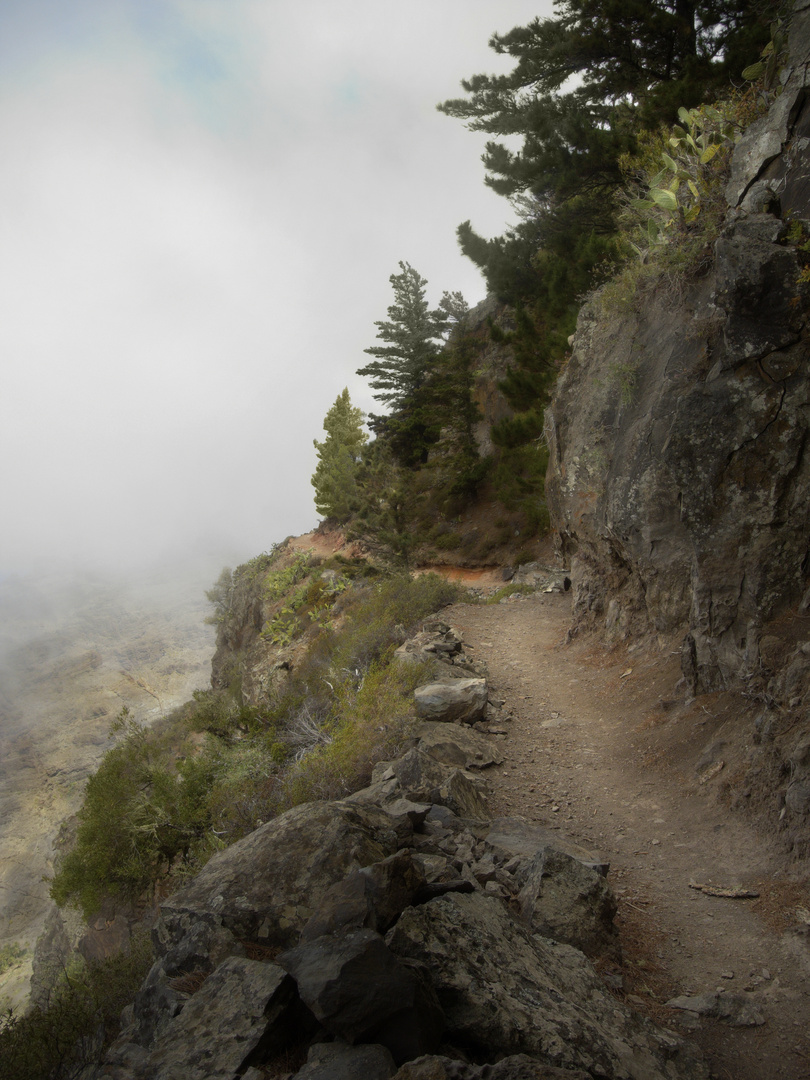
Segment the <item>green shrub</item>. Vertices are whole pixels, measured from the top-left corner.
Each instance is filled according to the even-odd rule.
[[[543,441],[535,440],[534,442],[502,450],[491,475],[493,494],[505,509],[516,515],[515,528],[520,530],[521,535],[544,534],[548,529],[549,521],[544,492],[546,471],[548,466],[548,448]]]
[[[404,574],[391,577],[366,592],[346,613],[346,621],[334,650],[334,665],[338,668],[363,672],[392,644],[399,644],[419,620],[460,599],[465,593],[464,589],[430,572],[414,579]]]
[[[341,687],[334,711],[327,725],[328,741],[315,747],[290,769],[284,781],[282,808],[317,799],[334,799],[343,797],[370,783],[372,770],[377,761],[387,760],[401,753],[415,726],[412,698],[414,689],[428,678],[432,669],[429,664],[390,664],[387,656],[371,664],[357,687],[347,683]]]
[[[444,532],[433,541],[433,546],[440,551],[453,551],[458,549],[462,543],[462,537],[458,532]]]
[[[118,739],[88,782],[74,844],[58,861],[50,893],[58,904],[75,903],[90,917],[106,896],[132,899],[148,893],[168,876],[183,876],[197,871],[215,851],[236,840],[296,801],[342,793],[366,782],[373,762],[399,744],[411,708],[410,695],[416,668],[404,673],[389,661],[394,648],[419,620],[464,595],[465,591],[432,573],[414,580],[405,574],[343,590],[315,581],[303,582],[307,611],[327,611],[339,599],[339,622],[312,635],[306,652],[286,679],[275,684],[260,708],[246,707],[228,691],[196,691],[192,700],[149,730],[135,722],[124,709],[113,726]],[[288,587],[296,592],[303,584],[288,578]]]
[[[8,1011],[0,1017],[0,1080],[75,1080],[85,1067],[100,1060],[106,1047],[118,1033],[121,1010],[130,1002],[153,962],[148,932],[136,932],[131,938],[129,950],[102,962],[86,965],[82,962],[66,973],[51,993],[47,1006],[33,1008],[23,1015]]]
[[[277,813],[279,756],[277,750],[279,744],[266,739],[254,739],[235,746],[223,762],[203,796],[210,827],[193,848],[193,869],[205,862],[208,855],[245,835]]]
[[[175,764],[172,732],[151,733],[131,719],[126,708],[118,718],[117,731],[123,731],[123,739],[106,753],[96,773],[89,778],[82,806],[78,813],[78,828],[74,846],[59,860],[50,891],[57,904],[76,903],[88,918],[98,910],[105,896],[133,899],[148,891],[205,830],[207,824],[202,801],[217,767],[216,758],[192,758]]]
[[[21,964],[28,951],[25,947],[16,942],[12,942],[0,947],[0,975],[20,964]]]
[[[763,94],[762,82],[714,103],[677,111],[680,124],[640,135],[635,153],[619,160],[625,180],[618,246],[621,267],[599,292],[599,303],[604,313],[624,315],[638,308],[648,290],[654,289],[664,280],[673,288],[681,281],[704,272],[712,262],[713,245],[724,222],[727,206],[725,194],[732,152],[743,130],[767,108],[771,95]]]

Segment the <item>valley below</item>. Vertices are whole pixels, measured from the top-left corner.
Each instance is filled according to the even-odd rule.
[[[92,575],[7,580],[0,585],[0,910],[0,948],[25,949],[21,961],[0,974],[0,1001],[18,1007],[26,998],[33,947],[51,905],[48,882],[60,828],[78,810],[86,780],[110,744],[110,724],[125,706],[136,719],[149,723],[189,698],[194,689],[208,685],[214,630],[203,621],[211,611],[203,592],[217,574],[219,565],[193,561],[181,571],[162,569],[120,582]]]

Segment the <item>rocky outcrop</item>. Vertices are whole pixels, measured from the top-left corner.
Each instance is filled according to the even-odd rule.
[[[768,623],[789,605],[798,603],[810,587],[810,456],[810,381],[807,376],[809,293],[802,279],[801,228],[810,228],[810,95],[810,7],[802,0],[794,13],[784,87],[767,116],[753,124],[734,152],[726,224],[716,242],[712,270],[700,280],[683,283],[676,298],[663,286],[630,312],[604,309],[598,297],[582,310],[569,364],[562,374],[546,422],[551,455],[547,498],[562,557],[571,560],[575,626],[597,626],[615,638],[643,630],[682,643],[682,668],[693,693],[738,686],[765,690],[760,640]]]
[[[177,947],[197,919],[211,917],[237,937],[268,945],[287,946],[296,942],[304,925],[313,915],[324,890],[355,869],[377,863],[397,851],[399,843],[391,817],[378,807],[323,803],[296,807],[214,856],[195,879],[164,903],[156,935],[161,952]]]
[[[417,688],[415,695],[416,711],[421,719],[442,722],[464,722],[471,723],[484,717],[487,703],[487,692],[485,680],[480,678],[458,679],[445,683],[433,683]]]
[[[351,1078],[515,1078],[635,1080],[705,1080],[708,1072],[689,1043],[636,1017],[601,981],[586,955],[616,957],[615,901],[598,858],[521,819],[490,819],[482,771],[501,759],[496,741],[460,722],[425,721],[416,727],[415,745],[399,760],[376,766],[372,785],[341,801],[297,806],[213,858],[196,878],[163,902],[153,933],[156,962],[123,1020],[123,1031],[102,1066],[83,1080],[186,1080],[285,1073],[279,1061],[299,1059],[295,1080],[347,1080]]]
[[[485,300],[469,311],[465,317],[462,326],[467,340],[474,342],[477,346],[473,392],[473,400],[479,412],[479,420],[475,423],[473,433],[479,454],[483,457],[493,454],[496,449],[492,441],[491,431],[495,424],[514,415],[498,384],[505,378],[512,361],[512,352],[509,347],[493,342],[490,329],[491,323],[507,334],[515,329],[515,323],[509,308],[493,296],[488,296]]]
[[[636,1019],[611,996],[580,951],[532,933],[513,920],[502,905],[485,896],[449,895],[422,907],[408,909],[387,937],[394,954],[421,963],[429,972],[446,1017],[448,1036],[469,1048],[485,1049],[489,1057],[525,1053],[549,1065],[585,1071],[590,1076],[647,1078],[705,1075],[705,1068],[687,1044]]]

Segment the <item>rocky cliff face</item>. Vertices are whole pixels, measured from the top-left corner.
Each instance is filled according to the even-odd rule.
[[[767,115],[750,127],[734,151],[725,226],[715,245],[713,267],[701,280],[683,284],[678,295],[664,285],[630,314],[605,311],[597,296],[581,313],[570,362],[562,375],[546,423],[552,458],[548,484],[549,509],[560,549],[572,565],[576,624],[598,626],[616,636],[647,629],[681,644],[683,670],[693,693],[740,685],[767,694],[768,679],[787,657],[769,657],[763,643],[784,611],[806,616],[810,600],[810,511],[808,286],[799,280],[806,255],[799,250],[795,222],[810,222],[810,3],[800,0],[795,9],[783,89]],[[782,651],[792,655],[796,635],[788,634]]]

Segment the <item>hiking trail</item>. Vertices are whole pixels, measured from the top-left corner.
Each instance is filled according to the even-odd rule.
[[[487,664],[491,696],[504,700],[503,766],[487,772],[492,788],[490,805],[494,815],[517,815],[563,833],[611,863],[609,878],[617,895],[624,962],[621,970],[603,970],[603,975],[634,1007],[699,1042],[721,1080],[799,1080],[810,1076],[809,893],[794,877],[788,858],[773,841],[724,804],[722,766],[695,771],[696,752],[710,740],[715,723],[711,696],[685,703],[677,654],[663,655],[623,646],[608,651],[590,639],[567,641],[571,595],[550,593],[517,598],[491,605],[456,604],[442,614],[461,633],[470,656]],[[674,996],[718,993],[724,1005],[758,1022],[746,1027],[664,1006]],[[759,893],[758,898],[736,898],[702,892],[697,885]]]

